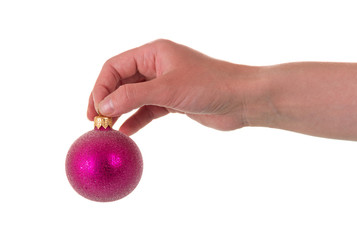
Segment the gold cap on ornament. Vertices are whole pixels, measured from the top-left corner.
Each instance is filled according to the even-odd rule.
[[[112,118],[110,117],[106,117],[101,115],[94,117],[94,127],[97,127],[95,128],[100,129],[100,127],[102,127],[106,129],[108,126],[112,128],[113,122],[112,123]]]

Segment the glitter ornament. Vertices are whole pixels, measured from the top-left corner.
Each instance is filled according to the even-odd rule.
[[[71,185],[78,193],[84,197],[94,201],[104,202],[113,201],[123,198],[135,189],[139,182],[142,174],[143,164],[141,153],[134,141],[124,134],[118,131],[112,129],[112,122],[111,118],[100,116],[96,116],[94,122],[94,130],[87,132],[76,140],[69,149],[66,160],[66,171],[67,177]]]

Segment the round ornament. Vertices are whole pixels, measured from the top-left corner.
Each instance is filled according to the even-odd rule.
[[[66,159],[66,171],[67,177],[71,185],[79,194],[88,199],[95,201],[103,202],[114,201],[123,198],[133,191],[138,184],[142,175],[143,167],[142,156],[139,149],[133,140],[121,132],[112,129],[112,119],[104,116],[96,116],[94,122],[94,130],[87,132],[76,140],[69,149]]]

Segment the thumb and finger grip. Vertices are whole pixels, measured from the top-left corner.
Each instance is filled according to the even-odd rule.
[[[145,105],[166,105],[164,100],[165,92],[162,85],[158,83],[157,79],[145,82],[130,84],[126,84],[121,86],[116,90],[107,96],[104,100],[100,102],[99,107],[99,111],[104,115],[114,117],[130,112],[130,111],[141,107]]]

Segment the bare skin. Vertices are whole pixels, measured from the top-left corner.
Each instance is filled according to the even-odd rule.
[[[214,59],[187,47],[167,40],[158,40],[113,57],[105,63],[97,80],[89,100],[87,116],[91,120],[99,113],[116,118],[138,107],[138,111],[124,122],[119,130],[128,135],[134,134],[154,119],[161,117],[171,112],[177,112],[182,113],[204,125],[219,130],[232,130],[247,126],[260,126],[284,129],[316,136],[350,140],[357,140],[357,63],[347,63],[299,62],[262,67],[239,65]]]

